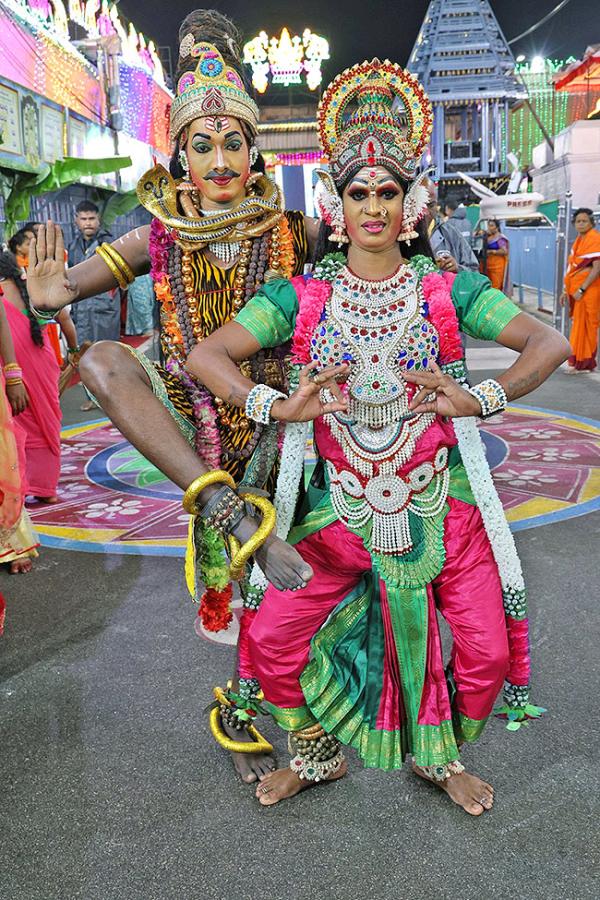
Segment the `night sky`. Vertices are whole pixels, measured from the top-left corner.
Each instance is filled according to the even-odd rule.
[[[269,35],[278,34],[283,26],[299,33],[307,26],[329,40],[332,58],[324,68],[325,79],[329,80],[345,67],[376,55],[405,65],[428,6],[427,0],[351,0],[347,2],[329,2],[325,0],[297,0],[293,2],[270,2],[266,0],[229,0],[205,5],[224,12],[236,21],[248,39],[264,29]],[[512,47],[515,56],[522,53],[529,57],[538,54],[552,58],[581,57],[588,43],[600,42],[600,17],[598,0],[571,0],[557,15],[533,34]],[[120,7],[125,16],[159,45],[171,45],[175,63],[179,22],[196,6],[188,0],[121,0]],[[556,6],[559,0],[537,0],[536,4],[515,0],[492,0],[491,5],[507,39],[513,38],[535,23]]]

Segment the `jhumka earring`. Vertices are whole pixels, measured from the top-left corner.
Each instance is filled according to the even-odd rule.
[[[253,167],[257,161],[259,154],[258,148],[253,144],[250,148],[249,154],[250,166]]]
[[[398,242],[405,242],[410,246],[411,240],[419,237],[418,233],[415,229],[416,224],[422,217],[425,211],[429,197],[429,193],[423,182],[429,173],[425,172],[417,178],[404,198],[403,207],[403,215],[402,230],[397,239]]]
[[[324,222],[331,227],[332,231],[328,238],[330,242],[337,243],[339,247],[349,242],[345,227],[342,200],[338,193],[330,173],[324,170],[317,170],[318,180],[315,192],[315,206]]]
[[[190,169],[189,167],[189,163],[186,152],[184,150],[180,150],[178,155],[178,159],[181,166],[184,172],[186,178],[189,178]]]

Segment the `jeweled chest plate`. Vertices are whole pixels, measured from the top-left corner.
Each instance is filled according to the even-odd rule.
[[[315,365],[324,366],[348,360],[351,365],[348,383],[348,411],[325,416],[332,436],[342,449],[346,464],[328,462],[331,501],[338,516],[351,528],[359,528],[370,523],[372,548],[377,552],[401,554],[413,547],[408,514],[426,518],[437,514],[443,506],[448,489],[447,450],[443,447],[433,462],[425,462],[407,476],[401,470],[414,454],[418,440],[435,420],[434,414],[413,414],[409,408],[409,394],[401,371],[428,368],[439,354],[439,336],[427,317],[427,309],[416,274],[407,266],[402,266],[392,277],[378,282],[361,280],[346,268],[341,269],[333,282],[332,293],[311,342],[311,355]]]
[[[344,267],[334,280],[332,294],[311,343],[311,353],[314,363],[325,366],[344,361],[352,362],[349,380],[349,415],[353,420],[378,427],[400,421],[409,412],[405,383],[401,377],[401,371],[426,367],[438,356],[438,336],[434,328],[424,317],[425,307],[417,277],[408,266],[402,266],[392,277],[376,282],[360,279]]]

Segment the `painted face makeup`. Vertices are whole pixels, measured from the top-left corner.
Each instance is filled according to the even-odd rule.
[[[344,217],[347,231],[351,242],[366,249],[377,250],[385,249],[395,243],[402,224],[404,192],[402,188],[391,174],[383,167],[363,167],[353,178],[344,190],[343,199]]]
[[[232,117],[201,117],[193,122],[181,139],[188,158],[191,179],[201,194],[203,208],[217,208],[222,205],[231,206],[241,202],[245,194],[245,185],[250,173],[249,147],[239,120]]]

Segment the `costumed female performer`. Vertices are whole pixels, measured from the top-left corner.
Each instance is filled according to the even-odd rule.
[[[415,226],[427,203],[428,193],[414,173],[432,128],[432,108],[417,80],[396,64],[374,60],[353,67],[337,77],[323,95],[318,118],[322,148],[331,165],[319,204],[336,242],[348,241],[348,255],[325,256],[311,276],[266,284],[234,320],[193,350],[186,365],[212,391],[244,407],[249,418],[287,422],[276,500],[277,514],[284,524],[296,508],[297,467],[302,467],[306,421],[313,419],[319,463],[289,538],[315,573],[306,588],[291,592],[269,586],[249,633],[250,652],[269,709],[289,735],[291,766],[262,778],[256,797],[266,806],[291,796],[312,782],[339,778],[347,770],[340,744],[352,745],[367,766],[395,770],[412,754],[415,773],[441,786],[466,812],[477,816],[493,805],[493,788],[462,768],[459,746],[480,736],[504,680],[506,711],[513,720],[541,713],[529,704],[529,660],[525,591],[517,553],[492,481],[474,417],[487,418],[541,383],[568,356],[568,344],[562,336],[521,312],[480,273],[439,274]],[[299,388],[289,398],[243,377],[235,363],[265,347],[273,347],[292,338],[292,358],[301,367]],[[520,351],[519,359],[503,375],[468,388],[459,330]],[[436,609],[447,619],[454,641],[450,667],[444,671]],[[345,388],[335,383],[347,375]]]
[[[262,161],[255,144],[259,110],[242,83],[239,33],[230,20],[214,11],[196,10],[181,25],[177,87],[169,122],[174,148],[170,174],[159,165],[142,177],[137,188],[141,203],[154,215],[153,223],[99,249],[96,256],[64,271],[62,233],[50,224],[30,246],[28,285],[33,304],[48,311],[132,282],[135,276],[151,271],[160,308],[164,369],[122,344],[102,341],[86,354],[80,370],[84,382],[125,437],[164,474],[184,490],[201,475],[221,467],[236,481],[261,489],[270,483],[278,451],[275,430],[250,421],[235,405],[213,399],[184,369],[185,359],[194,345],[234,316],[268,276],[301,274],[307,252],[306,222],[301,212],[281,213],[279,189],[261,171]],[[213,538],[197,542],[203,552],[198,577],[208,588],[199,607],[205,627],[215,630],[226,626],[230,618],[228,581],[215,574],[214,559],[220,560],[221,538],[211,532]],[[256,555],[270,578],[284,588],[301,584],[308,570],[294,549],[283,543],[278,554],[272,552],[279,539],[272,535]],[[242,517],[242,503],[220,491],[220,508],[208,510],[244,542],[257,529],[256,521]],[[284,389],[283,351],[260,352],[244,368],[256,380]],[[273,765],[270,758],[252,753],[234,753],[236,767],[245,781],[252,781]],[[236,741],[227,748],[248,750],[249,735],[235,727],[245,719],[228,719],[224,727]],[[257,688],[250,677],[238,689],[243,715],[250,706]],[[221,488],[208,486],[202,496],[202,506]]]

